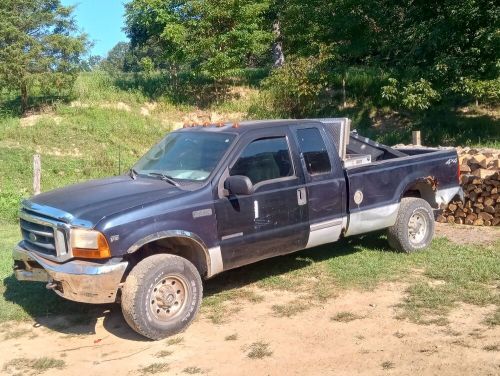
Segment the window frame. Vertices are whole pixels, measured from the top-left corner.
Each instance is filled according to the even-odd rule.
[[[227,170],[228,172],[228,176],[231,176],[230,173],[231,170],[238,161],[245,150],[250,144],[256,141],[264,139],[280,138],[284,138],[287,145],[289,158],[290,159],[292,174],[288,176],[265,180],[259,182],[255,184],[252,183],[255,191],[257,191],[260,187],[276,183],[297,179],[297,172],[292,152],[292,145],[289,138],[287,133],[279,133],[281,134],[268,135],[264,135],[253,137],[246,142],[244,144],[235,156],[233,160],[228,166]]]
[[[313,124],[309,125],[305,125],[294,129],[296,141],[300,156],[302,162],[304,167],[304,173],[305,173],[312,178],[324,175],[333,173],[333,166],[330,154],[326,140],[323,133],[323,129]],[[317,173],[310,173],[305,159],[304,152],[302,151],[301,144],[299,138],[299,131],[308,129],[316,129],[323,143],[329,164],[330,165],[329,170]]]

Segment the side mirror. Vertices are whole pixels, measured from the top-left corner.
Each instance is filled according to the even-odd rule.
[[[250,179],[246,176],[238,175],[233,175],[235,176],[230,176],[226,179],[224,183],[224,187],[230,194],[235,195],[250,195],[253,193],[254,189],[253,185]]]

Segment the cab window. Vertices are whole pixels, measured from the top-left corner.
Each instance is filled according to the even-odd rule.
[[[287,141],[285,137],[275,137],[271,138],[264,138],[253,141],[244,149],[239,158],[230,171],[230,175],[240,175],[247,176],[254,185],[261,182],[271,180],[293,176],[293,169]]]

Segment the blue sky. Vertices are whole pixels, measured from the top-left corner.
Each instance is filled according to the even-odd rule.
[[[124,0],[61,0],[62,4],[66,6],[71,5],[77,5],[74,14],[79,28],[90,36],[88,38],[94,42],[94,46],[91,51],[91,55],[97,55],[106,56],[108,51],[118,42],[127,40],[126,36],[122,30],[124,23],[123,19],[124,11]]]

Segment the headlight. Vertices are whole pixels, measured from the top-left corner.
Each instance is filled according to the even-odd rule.
[[[70,235],[72,252],[74,257],[87,258],[109,258],[111,255],[108,243],[104,235],[98,231],[79,229],[71,229]]]

